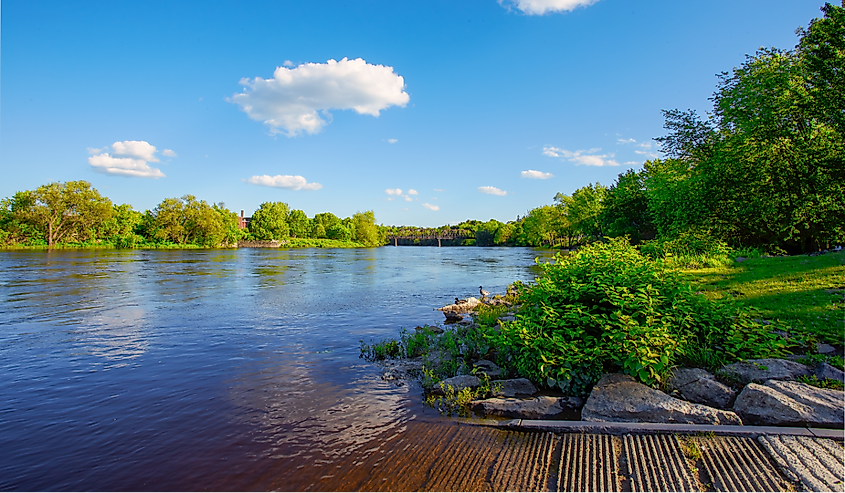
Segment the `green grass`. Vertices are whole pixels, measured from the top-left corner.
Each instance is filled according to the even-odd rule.
[[[728,298],[743,306],[757,308],[762,319],[771,321],[781,328],[787,328],[791,334],[804,336],[808,342],[818,341],[842,345],[845,341],[845,251],[811,257],[804,255],[788,257],[769,257],[751,258],[743,262],[735,262],[726,266],[701,269],[680,269],[682,276],[708,298]]]
[[[329,239],[296,238],[289,238],[287,244],[283,244],[280,248],[365,248],[366,246],[357,242]]]

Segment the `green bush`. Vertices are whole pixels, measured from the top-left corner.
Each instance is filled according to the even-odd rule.
[[[536,382],[574,394],[584,394],[603,372],[621,371],[646,384],[659,384],[675,363],[692,361],[703,355],[713,361],[733,361],[743,358],[768,357],[782,354],[786,343],[752,318],[752,313],[697,295],[662,263],[653,261],[642,255],[622,237],[603,244],[594,244],[566,256],[556,255],[553,263],[539,264],[543,271],[536,284],[524,289],[524,300],[515,321],[502,323],[502,331],[490,335],[494,346],[500,349],[498,361],[514,368],[517,373]],[[709,353],[701,355],[700,348],[708,348]]]
[[[672,238],[661,238],[643,242],[639,250],[645,255],[654,260],[661,259],[667,266],[694,268],[717,267],[728,264],[732,262],[732,251],[726,243],[715,237],[708,231],[700,231],[692,230],[678,234]]]

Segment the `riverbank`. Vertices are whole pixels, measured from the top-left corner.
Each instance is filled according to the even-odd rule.
[[[60,243],[52,246],[42,245],[26,245],[20,244],[0,246],[0,250],[10,251],[23,250],[27,251],[52,250],[106,250],[110,249],[133,250],[198,250],[221,249],[236,249],[240,247],[233,245],[206,246],[193,244],[159,243],[143,243],[131,246],[122,246],[106,242],[93,244],[87,243]],[[265,246],[265,248],[276,248],[280,249],[291,248],[372,248],[357,242],[320,238],[316,239],[306,238],[290,238],[279,243],[278,246]],[[255,243],[271,243],[269,242],[251,242]]]
[[[599,421],[657,420],[719,424],[746,422],[773,425],[822,422],[825,426],[841,426],[843,374],[842,300],[845,284],[842,252],[813,256],[743,259],[716,269],[668,271],[619,244],[577,254],[574,261],[560,259],[561,269],[546,268],[537,285],[511,289],[468,311],[462,303],[438,308],[456,324],[402,331],[399,338],[361,346],[362,357],[381,363],[385,380],[416,378],[422,383],[428,404],[444,413],[468,415],[472,410],[483,415],[532,419],[582,419],[582,412]],[[686,314],[684,330],[672,329],[674,322],[658,337],[674,339],[668,346],[654,343],[653,325],[636,327],[641,308],[630,310],[644,273],[657,276],[648,282],[643,306],[666,305],[657,291],[689,292],[671,303],[700,306]],[[824,398],[831,402],[833,418],[793,415],[790,419],[760,415],[771,404],[759,404],[786,391],[792,400]],[[639,358],[638,366],[626,366],[627,357],[594,351],[595,358],[607,358],[600,363],[570,356],[605,344],[617,320],[626,320],[623,350]],[[645,407],[626,416],[607,414],[635,396],[637,401],[650,400]],[[638,275],[626,278],[617,263],[634,265]],[[657,311],[648,320],[666,319],[670,313]],[[600,405],[594,398],[597,392],[611,397]],[[680,284],[653,284],[674,277]],[[586,297],[573,295],[570,280]],[[583,331],[563,326],[583,324]],[[770,305],[755,306],[761,300],[771,301]],[[623,258],[599,267],[613,257]],[[596,319],[606,320],[594,330]]]

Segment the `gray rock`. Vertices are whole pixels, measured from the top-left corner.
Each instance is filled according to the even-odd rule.
[[[814,370],[814,375],[820,380],[828,379],[837,380],[845,382],[845,372],[836,368],[825,362],[821,362],[823,363],[818,364]]]
[[[735,261],[738,262],[743,262],[747,260],[747,258],[745,257],[736,257]]]
[[[445,331],[441,327],[435,326],[418,326],[414,328],[417,331],[426,331],[430,333],[435,335],[444,333]]]
[[[845,408],[845,392],[836,390],[822,389],[798,382],[767,380],[764,385],[751,383],[746,386],[737,398],[733,408],[747,423],[759,425],[794,426],[821,426],[842,428],[845,423],[843,416],[843,408]]]
[[[817,343],[817,353],[822,354],[827,354],[834,353],[836,349],[832,346],[828,344],[824,343]]]
[[[807,366],[797,362],[783,359],[757,359],[753,360],[748,360],[723,366],[719,372],[723,374],[728,378],[736,381],[743,385],[753,382],[759,383],[769,380],[794,380],[801,376],[808,376],[812,373]]]
[[[736,396],[736,391],[729,387],[715,380],[714,376],[705,370],[696,368],[678,368],[673,373],[673,377],[668,381],[671,387],[678,390],[685,399],[692,402],[727,410]]]
[[[486,374],[490,378],[496,378],[500,377],[502,373],[500,368],[496,364],[491,361],[487,360],[478,360],[473,366],[477,369],[477,373],[481,373]]]
[[[447,321],[459,321],[463,319],[463,315],[460,313],[456,311],[450,310],[444,310],[443,312],[445,316]]]
[[[473,390],[477,389],[481,384],[479,378],[473,375],[460,375],[446,379],[435,385],[432,390],[432,394],[441,395],[445,394],[445,391],[450,385],[456,393],[465,388],[469,388]]]
[[[716,409],[699,404],[695,404],[671,397],[659,391],[639,383],[629,376],[620,374],[607,374],[597,383],[582,410],[582,421],[635,422],[729,425],[741,425],[742,421],[735,413]]]
[[[494,397],[505,397],[510,398],[520,396],[529,396],[535,394],[537,391],[536,387],[527,379],[523,378],[516,379],[502,380],[491,382],[492,393]]]
[[[484,415],[526,419],[552,419],[557,417],[573,404],[571,401],[549,396],[539,396],[532,399],[496,398],[474,401],[470,402],[470,407],[476,412]]]

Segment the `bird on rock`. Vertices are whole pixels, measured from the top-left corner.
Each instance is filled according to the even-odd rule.
[[[482,286],[479,286],[480,294],[483,297],[481,298],[485,298],[491,294],[487,291],[483,290]]]

